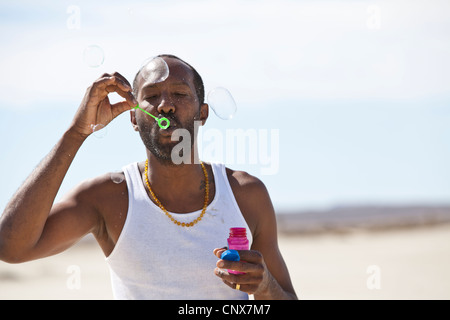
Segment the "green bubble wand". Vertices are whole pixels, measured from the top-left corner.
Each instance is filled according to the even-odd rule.
[[[136,104],[138,105],[133,108],[135,109],[139,109],[148,115],[155,119],[155,120],[158,124],[161,129],[166,129],[170,126],[170,122],[169,119],[165,118],[166,117],[159,118],[153,115],[140,107],[139,108],[139,104]],[[163,125],[164,121],[166,123]]]

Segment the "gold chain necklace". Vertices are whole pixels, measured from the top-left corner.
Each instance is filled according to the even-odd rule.
[[[148,178],[148,158],[145,165],[145,178],[146,184],[153,198],[158,206],[165,214],[171,221],[179,226],[186,227],[192,227],[202,219],[206,211],[209,199],[209,186],[208,175],[205,167],[203,163],[204,162],[200,162],[204,173],[206,182],[205,186],[205,190],[204,205],[201,213],[199,217],[193,221],[189,223],[182,223],[178,221],[168,212],[157,198],[150,186]]]

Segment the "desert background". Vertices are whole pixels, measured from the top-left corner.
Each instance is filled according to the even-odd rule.
[[[300,299],[309,300],[378,300],[382,299],[397,300],[450,300],[450,207],[342,207],[324,211],[278,214],[279,245],[288,267],[294,286]],[[112,298],[108,269],[101,251],[93,239],[87,237],[69,250],[53,257],[16,265],[0,262],[0,299],[89,299],[107,300]],[[74,274],[79,274],[79,279],[74,281]]]

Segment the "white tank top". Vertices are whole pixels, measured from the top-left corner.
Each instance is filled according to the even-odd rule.
[[[250,245],[252,241],[252,235],[233,195],[223,164],[211,164],[215,180],[215,195],[202,220],[192,227],[182,227],[175,224],[149,199],[143,184],[137,163],[133,163],[123,168],[125,174],[128,191],[129,201],[127,217],[118,240],[112,252],[106,259],[110,271],[113,294],[115,299],[165,299],[178,300],[197,299],[201,300],[212,299],[249,299],[247,294],[229,287],[213,273],[218,259],[213,253],[213,249],[226,246],[230,227],[246,227]],[[170,213],[177,221],[189,223],[201,215],[201,210],[189,213]]]

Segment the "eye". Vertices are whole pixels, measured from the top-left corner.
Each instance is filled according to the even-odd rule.
[[[157,95],[155,94],[151,95],[147,95],[144,99],[145,100],[149,100],[157,98]]]

